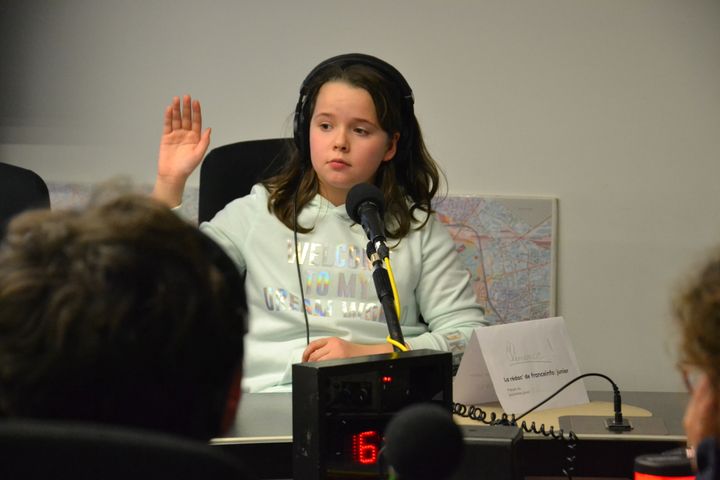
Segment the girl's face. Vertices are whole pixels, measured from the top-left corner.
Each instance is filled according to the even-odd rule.
[[[372,182],[381,163],[392,160],[396,152],[399,134],[395,133],[391,138],[380,126],[372,98],[366,90],[338,81],[331,81],[323,85],[318,93],[309,129],[310,152],[312,165],[318,177],[320,194],[336,206],[344,204],[349,190],[356,184]]]

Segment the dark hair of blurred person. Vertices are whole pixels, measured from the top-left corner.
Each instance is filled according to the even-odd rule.
[[[246,308],[244,292],[235,265],[213,242],[155,200],[137,195],[124,195],[79,211],[33,211],[18,216],[9,224],[6,237],[0,247],[0,416],[88,421],[151,429],[205,440],[222,433],[233,419],[239,396]]]

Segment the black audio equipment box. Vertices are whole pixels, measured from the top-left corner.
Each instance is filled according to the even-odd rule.
[[[292,368],[293,384],[292,396],[293,408],[293,476],[297,479],[309,480],[316,479],[379,478],[378,454],[381,447],[384,428],[392,416],[405,406],[420,402],[436,402],[450,410],[452,405],[452,353],[427,350],[412,351],[317,362],[294,364]]]

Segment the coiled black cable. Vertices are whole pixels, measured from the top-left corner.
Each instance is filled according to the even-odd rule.
[[[568,452],[561,470],[563,474],[568,480],[572,480],[576,456],[576,449],[578,438],[574,432],[570,430],[566,432],[562,429],[556,430],[552,424],[548,429],[543,423],[538,426],[533,420],[528,427],[527,422],[523,421],[518,425],[518,421],[550,400],[560,393],[566,388],[582,378],[593,376],[601,377],[610,382],[613,390],[613,397],[614,417],[612,425],[624,425],[621,408],[621,399],[619,389],[615,383],[606,375],[598,373],[587,373],[575,377],[542,401],[519,416],[513,414],[509,415],[503,412],[499,417],[495,412],[486,412],[480,407],[472,405],[468,406],[460,403],[453,403],[453,413],[459,416],[473,420],[490,426],[498,425],[519,427],[523,432],[541,435],[565,442]]]

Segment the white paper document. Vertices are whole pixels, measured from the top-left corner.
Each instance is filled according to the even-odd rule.
[[[454,380],[453,395],[455,402],[466,404],[480,404],[499,401],[505,413],[521,414],[542,401],[568,382],[580,374],[575,355],[562,316],[479,328],[474,330]],[[542,406],[538,410],[583,404],[589,401],[583,381],[579,380]]]

